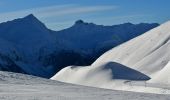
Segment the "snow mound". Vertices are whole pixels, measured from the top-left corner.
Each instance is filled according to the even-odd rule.
[[[99,87],[103,85],[103,86],[109,83],[114,84],[113,81],[114,80],[118,80],[116,79],[123,80],[121,79],[128,80],[147,80],[151,79],[147,76],[137,71],[120,64],[113,62],[108,62],[108,63],[95,67],[90,66],[84,67],[79,67],[71,66],[67,67],[62,70],[57,74],[53,77],[50,79],[71,83],[81,84],[89,86],[99,86]]]

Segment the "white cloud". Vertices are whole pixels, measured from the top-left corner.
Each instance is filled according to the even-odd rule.
[[[10,12],[4,13],[0,13],[0,22],[1,22],[14,19],[16,18],[25,16],[32,13],[38,17],[39,18],[44,18],[60,16],[60,17],[68,15],[77,14],[85,14],[93,12],[98,12],[103,11],[116,9],[118,7],[116,6],[107,6],[109,5],[101,6],[81,6],[73,4],[68,4],[66,5],[59,5],[46,7],[42,7],[38,8],[30,9],[23,10]]]
[[[39,15],[42,15],[44,17],[59,16],[67,15],[74,14],[81,14],[85,13],[96,12],[108,10],[114,9],[117,7],[109,6],[87,6],[83,7],[74,7],[63,9],[57,11],[53,11],[49,12],[39,13]]]
[[[70,4],[68,5],[59,5],[55,6],[45,7],[35,8],[22,10],[9,12],[4,13],[0,13],[0,22],[10,20],[17,18],[26,16],[26,15],[34,13],[32,14],[40,14],[46,12],[48,12],[53,9],[56,10],[58,10],[73,7],[71,6],[75,6]]]

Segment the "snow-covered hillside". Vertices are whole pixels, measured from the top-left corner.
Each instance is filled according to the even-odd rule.
[[[170,95],[155,94],[141,93],[130,92],[122,91],[109,90],[96,88],[82,86],[64,83],[36,77],[34,76],[30,76],[16,73],[2,72],[0,71],[0,96],[0,100],[115,100],[113,99],[120,100],[168,100],[170,99]]]
[[[160,26],[147,32],[142,35],[127,42],[119,46],[118,46],[107,52],[100,57],[90,66],[82,67],[70,66],[65,68],[52,77],[52,79],[61,81],[66,82],[78,84],[91,86],[98,87],[122,90],[144,92],[155,92],[157,91],[152,88],[158,88],[161,87],[154,84],[158,84],[156,83],[160,81],[163,76],[165,80],[164,82],[168,82],[168,78],[163,75],[168,74],[168,72],[163,71],[169,68],[164,66],[167,65],[170,60],[170,22],[166,22]],[[151,86],[150,82],[145,82],[151,78],[151,81],[153,77],[153,80],[154,85],[152,84]],[[158,81],[154,81],[154,77],[155,78],[157,78],[155,80],[159,80]],[[130,88],[129,85],[133,86],[133,88]],[[162,90],[158,90],[159,93]],[[144,81],[139,81],[142,79]],[[167,87],[169,86],[165,87],[163,88],[169,88]],[[128,75],[125,74],[128,73]],[[139,82],[134,82],[137,81]]]
[[[148,32],[143,35],[121,45],[113,49],[106,53],[93,63],[93,66],[97,66],[103,63],[112,61],[123,64],[124,65],[137,70],[144,73],[149,76],[152,77],[155,73],[159,71],[169,62],[170,58],[170,51],[169,53],[170,47],[170,22],[167,22],[162,25]]]

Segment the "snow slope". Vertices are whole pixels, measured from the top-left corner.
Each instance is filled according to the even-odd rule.
[[[169,75],[170,71],[169,73],[170,69],[170,62],[161,70],[150,80],[149,81],[150,83],[154,83],[165,84],[165,85],[170,84],[170,77]]]
[[[3,72],[0,71],[0,97],[1,100],[114,100],[112,99],[121,100],[168,100],[170,99],[170,95],[155,94],[141,93],[132,92],[122,91],[109,90],[96,88],[82,86],[64,83],[36,77],[22,74],[15,73]]]
[[[93,66],[97,66],[103,64],[103,63],[113,61],[124,65],[139,71],[148,75],[151,77],[155,73],[159,71],[169,62],[170,58],[170,27],[170,22],[166,22],[160,26],[147,32],[142,35],[127,42],[109,51],[96,60],[92,65]]]
[[[123,90],[131,91],[146,92],[155,92],[156,90],[150,88],[154,86],[153,88],[159,88],[159,86],[148,83],[145,82],[150,78],[152,79],[157,73],[163,69],[166,64],[170,61],[170,27],[170,22],[167,22],[156,28],[149,31],[144,34],[125,43],[107,52],[97,59],[91,66],[83,67],[74,67],[70,66],[65,68],[59,72],[54,76],[51,79],[60,81],[65,82],[78,84],[90,86],[105,88]],[[134,77],[132,78],[137,81],[141,80],[141,76],[144,81],[137,82],[137,84],[134,80],[132,83],[132,79],[128,79],[126,77]],[[114,78],[114,76],[116,77],[116,75],[120,76],[118,77],[127,76],[122,78],[116,79],[118,78]],[[128,88],[130,87],[126,84],[129,83],[134,87],[132,88]],[[130,71],[125,69],[130,67]],[[123,73],[127,73],[131,72],[127,75]],[[111,66],[107,65],[111,63]],[[139,87],[139,84],[141,84],[141,87]],[[169,87],[165,87],[163,88],[167,88]],[[118,64],[113,64],[116,63]],[[122,65],[124,66],[119,66]],[[105,68],[107,69],[102,69]],[[145,87],[148,86],[147,88]]]

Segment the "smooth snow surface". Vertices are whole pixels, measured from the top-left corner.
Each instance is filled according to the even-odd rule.
[[[164,87],[164,84],[151,83],[147,82],[146,81],[150,78],[158,77],[158,80],[165,75],[160,74],[164,72],[164,68],[166,64],[170,61],[170,22],[168,22],[156,28],[149,31],[144,34],[125,43],[107,52],[97,59],[91,66],[83,67],[74,67],[70,66],[65,68],[59,72],[54,76],[51,79],[65,82],[78,84],[97,87],[113,89],[121,90],[134,91],[140,92],[159,93],[165,93],[161,91],[164,88],[168,88],[170,84],[169,83],[167,87]],[[119,65],[112,64],[113,65],[108,67],[108,63],[116,63]],[[122,77],[116,78],[117,75]],[[170,93],[168,89],[166,93]],[[131,69],[126,70],[127,67]],[[124,74],[126,73],[130,73],[128,75]],[[165,82],[169,79],[165,78],[163,79],[167,80]],[[141,77],[143,80],[145,81],[141,81]],[[127,78],[127,77],[132,77],[128,79]],[[122,66],[118,66],[120,65],[124,65]],[[133,86],[133,88],[129,87]]]
[[[153,83],[166,84],[164,85],[169,84],[170,84],[170,75],[169,77],[170,71],[170,62],[160,71],[150,80],[149,81],[149,82]]]
[[[168,100],[170,99],[170,95],[155,94],[139,93],[122,91],[118,91],[102,89],[89,87],[82,86],[69,84],[64,83],[56,81],[49,80],[32,76],[25,75],[21,74],[5,72],[1,72],[0,70],[0,100]]]

